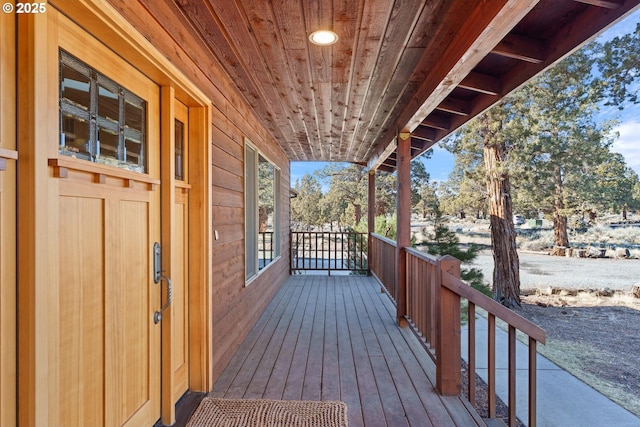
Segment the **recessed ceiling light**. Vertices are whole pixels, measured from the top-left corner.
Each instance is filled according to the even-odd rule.
[[[319,30],[310,34],[309,39],[314,44],[322,46],[332,45],[338,41],[338,35],[332,31],[326,30]]]

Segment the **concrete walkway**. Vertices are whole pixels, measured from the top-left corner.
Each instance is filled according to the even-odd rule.
[[[609,399],[538,353],[537,360],[537,418],[538,426],[545,427],[640,427],[640,418]],[[517,385],[516,397],[517,401],[516,415],[524,423],[528,423],[528,348],[524,343],[517,341],[516,347]],[[501,329],[496,327],[496,380],[497,394],[504,402],[508,402],[508,354],[507,350],[508,334]],[[477,374],[487,382],[487,320],[479,316],[476,321],[476,358]],[[467,342],[468,330],[463,326],[461,339],[463,360],[467,361],[468,349]]]

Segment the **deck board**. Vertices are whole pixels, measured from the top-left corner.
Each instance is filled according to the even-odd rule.
[[[374,278],[359,276],[291,276],[274,298],[217,381],[211,394],[216,397],[239,398],[259,398],[293,400],[341,400],[347,404],[350,427],[365,426],[462,426],[485,425],[460,399],[440,397],[435,391],[435,366],[409,329],[399,328],[394,321],[395,309]]]

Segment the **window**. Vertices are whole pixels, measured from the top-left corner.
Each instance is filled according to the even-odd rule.
[[[146,102],[141,98],[116,83],[67,53],[60,50],[60,123],[61,133],[59,153],[64,155],[144,173],[147,171],[145,130],[146,116]]]
[[[280,239],[278,226],[279,210],[279,194],[280,170],[248,143],[245,141],[245,241],[246,263],[246,278],[250,279],[267,266],[280,255]]]

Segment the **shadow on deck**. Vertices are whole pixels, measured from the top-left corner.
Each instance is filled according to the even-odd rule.
[[[467,402],[457,397],[444,397],[437,394],[435,388],[435,365],[408,328],[399,328],[395,322],[395,309],[387,295],[380,292],[380,284],[375,278],[361,276],[291,276],[276,295],[218,380],[211,395],[226,398],[255,398],[293,400],[341,400],[348,406],[349,427],[366,426],[463,426],[486,425]]]

